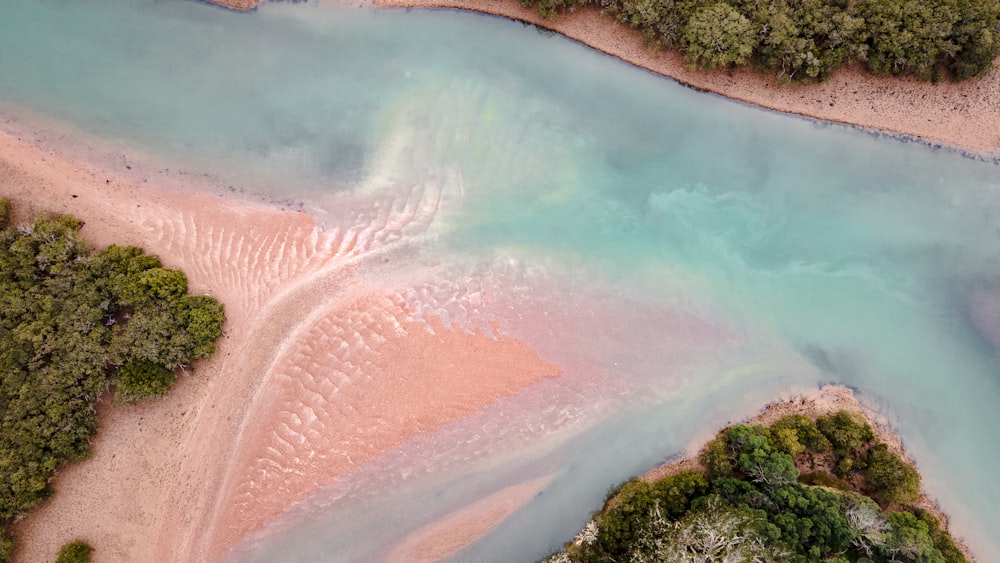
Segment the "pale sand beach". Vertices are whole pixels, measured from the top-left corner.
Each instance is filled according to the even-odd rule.
[[[367,287],[354,273],[356,258],[377,250],[374,233],[321,231],[307,214],[223,196],[184,193],[132,184],[43,150],[5,134],[0,134],[0,194],[30,205],[36,211],[71,213],[86,221],[81,233],[96,246],[132,243],[160,256],[166,265],[187,271],[192,293],[211,293],[226,305],[227,323],[217,353],[161,400],[127,409],[103,405],[92,458],[61,470],[53,483],[56,496],[14,527],[19,543],[15,561],[53,560],[60,545],[78,536],[96,546],[96,562],[173,561],[210,561],[306,495],[419,434],[432,431],[560,371],[518,340],[413,321],[400,296]],[[349,346],[329,347],[344,333],[353,335]],[[344,367],[374,364],[372,374]],[[340,351],[333,355],[314,353],[320,345]]]
[[[781,84],[773,77],[748,68],[708,71],[691,69],[678,52],[654,50],[648,47],[640,33],[593,8],[582,9],[547,20],[538,16],[534,8],[524,7],[516,0],[370,0],[374,6],[389,8],[447,8],[467,10],[500,16],[534,24],[557,32],[607,54],[692,87],[772,110],[919,138],[929,143],[949,145],[988,158],[1000,158],[1000,70],[995,69],[987,76],[958,83],[946,82],[935,84],[914,79],[871,75],[856,67],[841,68],[826,82],[810,84]],[[233,9],[249,9],[259,4],[250,0],[214,0]]]

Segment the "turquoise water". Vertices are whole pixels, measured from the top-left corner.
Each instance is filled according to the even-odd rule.
[[[924,145],[766,112],[686,89],[570,42],[506,20],[452,12],[383,12],[304,5],[270,5],[245,16],[181,0],[7,0],[0,24],[0,113],[23,129],[41,116],[65,124],[79,134],[155,157],[160,164],[215,179],[202,189],[237,189],[269,199],[300,202],[332,227],[347,219],[342,202],[405,201],[416,191],[436,189],[447,197],[426,231],[396,243],[392,265],[366,264],[368,280],[405,293],[398,280],[418,280],[425,292],[412,291],[411,302],[468,326],[497,325],[564,367],[568,389],[543,385],[413,443],[316,497],[232,556],[246,561],[366,560],[436,516],[508,484],[554,471],[556,478],[544,493],[456,560],[534,560],[573,535],[610,486],[672,455],[728,419],[740,418],[780,391],[832,381],[851,385],[898,428],[935,496],[984,561],[1000,551],[1000,488],[993,475],[1000,462],[1000,366],[993,343],[1000,337],[1000,273],[1000,166]],[[479,316],[436,296],[482,287],[504,297],[504,303]],[[426,456],[418,467],[401,460],[414,450]]]

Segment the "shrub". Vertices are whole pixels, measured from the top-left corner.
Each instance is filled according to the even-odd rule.
[[[934,515],[923,509],[916,509],[913,512],[916,517],[928,525],[928,532],[933,542],[934,546],[943,556],[945,563],[967,563],[967,560],[954,542],[950,534],[941,528],[940,523]]]
[[[4,530],[0,528],[0,562],[5,562],[9,560],[13,554],[15,546],[14,538]]]
[[[806,448],[799,440],[796,431],[790,428],[784,428],[776,429],[771,427],[771,444],[774,449],[795,457],[804,452]]]
[[[850,483],[832,476],[823,472],[813,472],[811,473],[804,473],[800,475],[799,482],[805,485],[819,486],[847,491],[852,490]]]
[[[869,451],[867,458],[867,467],[865,471],[865,477],[876,493],[889,502],[900,503],[912,502],[918,498],[920,490],[920,477],[916,470],[888,448],[885,444],[878,444]]]
[[[686,50],[686,57],[688,61],[708,69],[727,66],[731,64],[743,65],[749,61],[758,43],[758,34],[754,32],[753,23],[732,6],[723,1],[697,10],[684,27],[681,36],[681,41]]]
[[[885,554],[895,560],[900,555],[908,559],[920,562],[935,563],[944,563],[944,558],[935,547],[929,533],[928,525],[906,510],[890,514],[886,543],[883,550]]]
[[[727,444],[724,438],[720,437],[710,442],[705,448],[700,458],[700,462],[708,471],[710,476],[714,478],[728,475],[732,473],[733,467],[727,454]]]
[[[851,472],[854,468],[854,461],[849,457],[840,457],[837,461],[833,469],[833,473],[838,476],[842,476],[846,475]]]
[[[11,219],[12,205],[12,201],[8,198],[0,198],[0,229],[6,229]]]
[[[672,520],[681,517],[689,508],[693,500],[706,494],[708,490],[709,485],[704,473],[700,471],[684,471],[663,479],[652,485],[652,494],[655,500],[659,502],[659,507],[666,517]]]
[[[641,479],[635,478],[624,484],[616,497],[609,503],[611,507],[598,517],[598,538],[594,546],[596,552],[600,554],[616,555],[625,553],[636,540],[642,528],[643,522],[655,505],[650,484]]]
[[[176,377],[175,373],[160,364],[140,359],[136,359],[122,366],[119,370],[116,378],[117,388],[116,401],[126,403],[147,398],[161,396],[165,394],[173,384]]]
[[[93,549],[89,544],[81,540],[76,540],[61,547],[55,563],[89,563]]]
[[[938,0],[861,0],[858,5],[858,15],[867,22],[868,41],[867,68],[875,74],[915,74],[926,79],[931,78],[940,55],[955,51],[955,45],[951,40],[953,23],[955,18],[951,3]]]
[[[181,271],[160,269],[160,261],[137,248],[113,246],[93,254],[77,233],[83,223],[69,216],[41,216],[26,227],[0,229],[0,371],[0,525],[15,521],[52,494],[47,482],[60,466],[87,458],[96,428],[96,403],[117,375],[119,398],[127,400],[164,394],[175,378],[172,368],[185,365],[214,351],[213,341],[221,332],[223,307],[209,296],[185,297],[186,281]],[[9,202],[0,199],[0,215],[10,216]]]
[[[775,486],[794,482],[798,477],[798,472],[790,455],[772,449],[770,435],[768,430],[760,426],[749,427],[744,425],[739,425],[726,431],[725,436],[736,462],[736,467],[742,472],[750,476],[754,482],[758,482],[768,486]]]
[[[587,2],[584,0],[520,0],[520,4],[527,7],[536,6],[537,12],[542,18],[551,19],[557,16],[561,11],[573,9],[577,5]]]
[[[954,41],[959,50],[949,62],[949,68],[958,80],[985,75],[992,69],[993,63],[1000,54],[1000,28],[997,24],[1000,19],[1000,0],[959,0],[956,7],[958,17],[953,27]]]
[[[874,434],[869,424],[859,415],[842,410],[832,415],[819,416],[816,423],[817,428],[831,443],[835,452],[840,456],[853,452],[874,439]]]
[[[817,453],[822,453],[830,449],[831,445],[829,440],[820,432],[815,421],[806,416],[794,414],[783,417],[770,426],[772,435],[785,430],[790,430],[794,431],[797,441],[803,446]],[[791,452],[785,452],[791,454]]]

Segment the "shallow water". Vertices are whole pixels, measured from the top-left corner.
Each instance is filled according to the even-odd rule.
[[[782,391],[829,381],[851,385],[897,427],[931,490],[982,559],[1000,552],[1000,488],[992,475],[1000,462],[1000,372],[994,343],[1000,343],[1000,167],[916,143],[758,110],[686,89],[565,40],[507,20],[450,12],[378,12],[311,5],[269,5],[249,15],[178,0],[8,0],[0,25],[0,115],[28,129],[39,115],[67,124],[81,135],[154,156],[162,163],[268,199],[300,202],[331,227],[353,220],[359,210],[435,196],[443,201],[426,228],[386,244],[393,259],[363,262],[366,281],[402,293],[423,315],[519,337],[564,370],[563,383],[545,383],[412,442],[298,507],[232,556],[245,561],[368,560],[429,520],[512,483],[555,472],[551,487],[455,560],[533,560],[571,537],[610,486],[680,451],[729,419],[738,419]],[[496,297],[487,307],[468,306],[479,293]]]

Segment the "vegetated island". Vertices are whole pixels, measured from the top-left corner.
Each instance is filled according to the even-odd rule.
[[[329,2],[403,8],[449,8],[467,10],[510,18],[552,30],[629,63],[676,80],[683,84],[768,109],[923,139],[928,143],[949,145],[986,159],[1000,159],[1000,72],[988,53],[1000,48],[1000,4],[994,0],[980,1],[926,0],[913,4],[921,9],[914,20],[901,23],[897,17],[907,12],[900,2],[873,2],[873,9],[896,11],[878,15],[885,31],[864,39],[838,69],[831,63],[847,53],[842,43],[824,56],[821,47],[828,42],[823,30],[835,35],[834,29],[814,18],[831,17],[844,6],[858,6],[858,2],[803,3],[800,15],[806,19],[801,22],[786,13],[792,3],[772,2],[752,5],[785,9],[771,14],[749,12],[739,15],[759,27],[765,16],[780,19],[787,41],[765,46],[769,55],[757,58],[768,67],[768,59],[778,65],[762,73],[757,66],[724,65],[710,71],[693,67],[680,50],[656,48],[655,43],[665,43],[659,28],[677,24],[662,19],[667,7],[679,3],[650,0],[613,0],[582,4],[573,0],[532,0],[527,7],[517,0],[320,0]],[[952,35],[969,31],[965,22],[951,20],[949,25],[931,25],[932,18],[953,18],[974,9],[978,27],[979,54],[956,52]],[[958,82],[947,80],[935,83],[916,77],[929,68],[930,77],[949,75],[947,56],[975,57],[977,72],[963,71],[963,76],[981,71],[986,74]],[[878,43],[881,55],[871,60],[890,75],[874,75],[864,69],[872,48],[868,44]],[[260,0],[210,0],[233,9],[246,10],[256,7]],[[553,18],[540,17],[538,7],[574,6]],[[787,81],[809,76],[810,68],[826,80],[791,84]],[[919,63],[907,54],[922,45],[930,48]],[[917,37],[905,26],[928,24],[925,34]],[[985,60],[991,60],[994,70],[988,72]],[[903,25],[894,31],[889,20]],[[698,8],[714,5],[710,2],[700,2]],[[644,31],[644,23],[653,25],[652,31]],[[896,70],[912,74],[893,75]],[[982,23],[993,21],[993,28]]]
[[[880,562],[893,561],[948,563],[974,561],[967,548],[950,537],[945,516],[920,490],[920,476],[903,452],[898,437],[882,426],[869,421],[850,389],[829,386],[812,395],[771,404],[759,416],[745,423],[724,429],[694,457],[657,468],[627,482],[609,494],[604,506],[563,550],[543,560],[548,563],[623,561],[693,562],[698,561]]]
[[[175,381],[177,371],[192,369],[192,361],[210,356],[223,329],[223,305],[209,295],[188,295],[187,278],[181,270],[163,268],[159,259],[135,247],[110,246],[95,253],[77,233],[83,222],[66,215],[42,215],[15,225],[11,199],[0,199],[0,561],[7,561],[14,554],[15,540],[5,529],[53,494],[48,484],[60,468],[87,458],[91,454],[90,441],[97,432],[97,404],[113,389],[114,403],[133,403],[165,394]],[[57,561],[88,561],[92,547],[79,539],[64,546]]]

